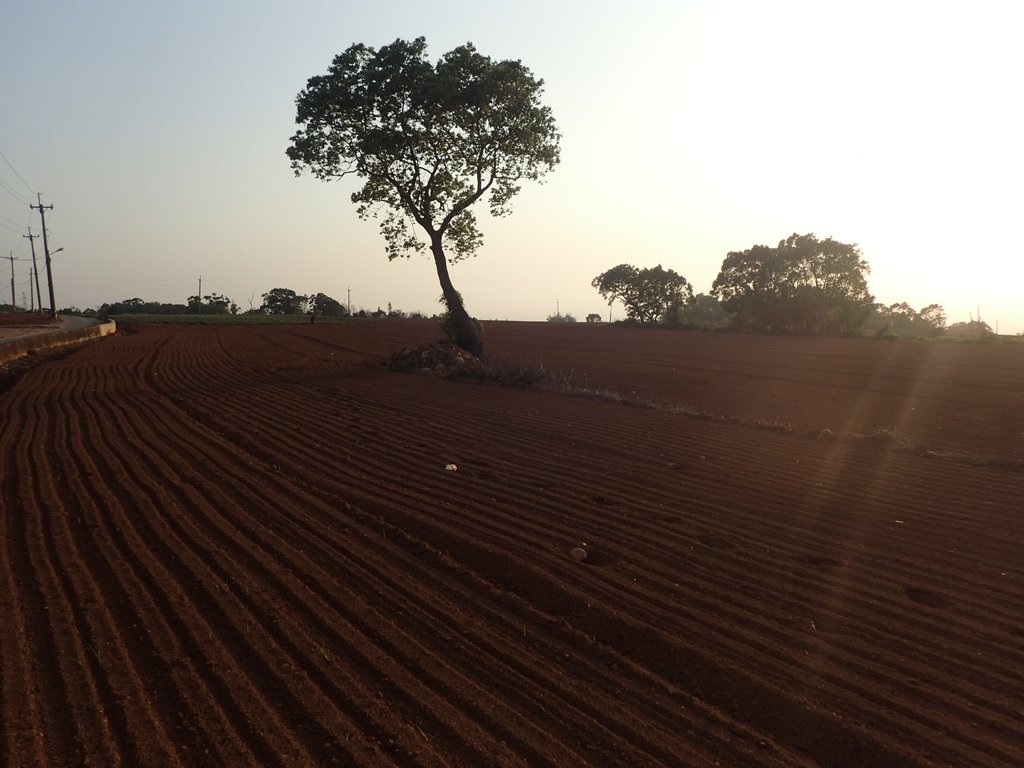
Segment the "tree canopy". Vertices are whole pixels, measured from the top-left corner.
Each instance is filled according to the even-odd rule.
[[[299,295],[291,289],[275,288],[262,295],[263,301],[262,308],[267,314],[282,315],[302,314],[305,310],[308,300],[306,296]]]
[[[731,316],[716,298],[704,293],[698,293],[680,314],[680,323],[689,328],[700,329],[718,329],[728,327],[731,320]]]
[[[871,314],[864,323],[864,330],[880,336],[886,335],[920,337],[932,337],[942,334],[946,327],[946,312],[939,304],[931,304],[919,310],[914,310],[906,301],[888,305],[876,304]]]
[[[492,215],[505,216],[522,180],[538,180],[559,163],[559,136],[550,109],[539,102],[543,84],[520,61],[495,61],[477,52],[471,42],[453,49],[433,65],[427,59],[425,38],[397,41],[378,50],[357,43],[335,57],[326,75],[312,77],[296,99],[298,129],[287,151],[297,176],[306,169],[323,181],[354,175],[363,180],[363,186],[351,196],[362,219],[384,215],[380,225],[390,259],[430,249],[447,307],[454,341],[471,352],[482,354],[482,338],[451,281],[447,265],[474,254],[483,242],[471,205],[485,197]],[[415,225],[427,235],[428,245],[416,236]]]
[[[733,316],[737,329],[754,332],[841,333],[857,329],[871,311],[873,299],[867,288],[866,278],[869,268],[856,245],[845,244],[832,239],[818,240],[813,234],[801,235],[793,234],[774,248],[759,244],[745,251],[728,253],[713,284],[712,293]]]
[[[316,295],[311,295],[308,300],[310,311],[317,315],[328,317],[343,317],[348,315],[348,309],[335,299],[319,291]]]
[[[146,301],[137,297],[114,302],[101,304],[97,311],[100,316],[109,316],[127,314],[142,314],[173,315],[186,314],[192,311],[186,304],[180,304]]]
[[[189,296],[187,300],[187,305],[189,313],[216,314],[237,314],[240,308],[229,297],[219,294],[213,293],[202,296],[196,295]]]
[[[971,321],[962,321],[951,324],[946,330],[946,334],[951,337],[969,339],[990,338],[996,335],[994,331],[985,321],[972,319]]]
[[[670,269],[665,269],[661,266],[641,269],[629,264],[620,264],[595,277],[591,284],[609,304],[619,299],[625,306],[628,318],[642,324],[654,323],[663,318],[673,321],[678,315],[679,310],[686,306],[693,298],[692,288],[687,279]]]
[[[195,295],[188,297],[187,304],[182,304],[148,301],[136,297],[115,302],[101,304],[96,313],[102,316],[129,314],[174,315],[195,314],[238,314],[239,307],[228,297],[218,294],[210,294],[202,297]]]

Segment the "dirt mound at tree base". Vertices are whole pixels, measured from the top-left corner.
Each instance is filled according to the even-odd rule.
[[[454,375],[480,378],[484,372],[481,359],[450,342],[439,341],[428,344],[405,348],[387,358],[382,365],[386,369],[399,372],[414,372],[434,375],[444,378]]]

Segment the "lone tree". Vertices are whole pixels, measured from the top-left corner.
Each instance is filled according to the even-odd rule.
[[[384,214],[380,226],[389,260],[425,251],[428,246],[416,236],[414,224],[426,232],[448,314],[447,328],[455,344],[477,355],[483,354],[482,337],[450,279],[448,265],[474,254],[483,241],[471,206],[486,195],[493,216],[505,216],[522,179],[539,180],[559,162],[559,135],[549,108],[540,104],[543,83],[518,61],[495,61],[478,53],[471,42],[454,49],[432,65],[427,59],[425,38],[409,42],[400,39],[378,50],[357,43],[335,58],[326,75],[311,77],[296,99],[298,129],[287,152],[297,176],[306,168],[319,180],[332,180],[353,174],[366,182],[351,197],[362,220]]]
[[[641,324],[655,323],[662,318],[669,322],[673,322],[681,309],[693,299],[692,288],[687,279],[670,269],[665,270],[662,266],[640,269],[630,264],[620,264],[595,277],[591,284],[609,304],[619,299],[625,305],[627,317]]]

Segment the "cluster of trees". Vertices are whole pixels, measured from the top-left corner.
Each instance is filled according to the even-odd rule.
[[[872,311],[874,300],[867,287],[866,276],[870,270],[857,247],[829,239],[819,240],[812,234],[802,236],[794,234],[773,248],[761,245],[728,254],[710,291],[734,317],[733,324],[739,330],[755,332],[810,333],[846,333],[860,327]]]
[[[628,264],[620,264],[594,278],[592,285],[609,304],[619,299],[625,306],[628,318],[640,324],[651,324],[663,319],[675,317],[693,298],[692,287],[686,279],[670,269],[664,269],[661,265],[651,268],[640,269]]]
[[[738,331],[761,333],[842,334],[859,331],[906,336],[933,336],[942,333],[947,321],[943,308],[935,303],[916,311],[905,302],[887,306],[875,303],[866,283],[870,269],[857,246],[827,238],[822,241],[812,234],[793,234],[774,247],[759,245],[727,255],[709,293],[694,295],[690,283],[682,276],[661,266],[642,269],[623,263],[593,278],[592,285],[609,304],[617,300],[624,304],[628,320],[641,324],[663,323],[702,328],[729,327]]]
[[[219,294],[209,294],[201,297],[197,295],[189,296],[186,304],[165,303],[145,301],[137,297],[111,303],[103,303],[96,312],[100,315],[106,316],[129,314],[179,315],[188,314],[238,314],[239,308],[232,300]]]
[[[198,314],[207,315],[239,314],[240,310],[237,304],[227,297],[215,293],[203,297],[189,296],[187,304],[151,302],[136,298],[101,305],[100,310],[83,310],[73,307],[62,310],[62,314],[81,314],[107,316],[134,314],[170,315]],[[261,295],[262,304],[241,313],[248,315],[312,315],[337,318],[349,317],[349,310],[341,302],[322,292],[303,295],[286,288],[275,288]],[[407,312],[393,307],[389,302],[386,310],[379,307],[374,311],[359,310],[351,314],[355,317],[368,318],[426,318],[422,312]]]
[[[944,310],[939,304],[932,304],[915,311],[906,301],[886,306],[882,304],[875,304],[871,313],[862,326],[864,331],[881,336],[887,335],[921,337],[932,337],[942,334],[946,327],[947,318]]]
[[[660,266],[642,269],[628,264],[621,264],[593,278],[592,285],[610,305],[617,299],[624,304],[628,321],[640,324],[652,324],[659,323],[697,328],[718,328],[728,324],[730,315],[716,299],[705,294],[695,294],[688,280],[674,271]],[[600,314],[592,313],[587,316],[587,322],[601,322]]]
[[[967,339],[978,339],[994,337],[996,333],[987,323],[979,319],[973,319],[969,321],[956,322],[945,329],[944,335],[952,337]]]
[[[251,309],[250,312],[254,313],[276,315],[290,315],[305,314],[309,297],[301,295],[290,289],[282,288],[275,288],[261,295],[264,303],[257,309]]]
[[[315,294],[303,295],[297,293],[293,290],[284,288],[275,288],[261,295],[263,302],[259,308],[250,311],[256,313],[274,315],[287,315],[310,314],[327,317],[344,317],[349,315],[348,309],[337,300],[321,292]]]
[[[209,294],[201,297],[197,295],[189,296],[187,302],[188,311],[191,312],[207,314],[238,314],[239,308],[237,304],[227,297],[219,294]]]
[[[349,309],[332,297],[321,292],[315,294],[301,295],[290,289],[282,288],[275,288],[262,295],[263,303],[259,308],[251,311],[259,314],[286,315],[311,314],[324,317],[349,317]],[[394,318],[425,317],[422,313],[417,312],[407,313],[400,309],[393,308],[389,301],[386,311],[379,307],[374,311],[360,310],[351,314],[356,317]]]
[[[137,297],[101,305],[95,314],[103,316],[132,314],[175,315],[193,314],[212,315],[240,314],[241,309],[230,297],[214,293],[201,297],[197,295],[189,296],[186,304],[167,303],[146,301]],[[335,299],[323,293],[301,295],[290,289],[275,288],[262,295],[263,302],[260,306],[249,310],[243,314],[292,315],[313,313],[324,317],[344,317],[348,315],[347,308]],[[70,308],[76,313],[81,313],[75,308]]]

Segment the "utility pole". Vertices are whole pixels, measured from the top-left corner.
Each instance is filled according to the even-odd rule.
[[[41,313],[42,310],[42,299],[39,282],[39,273],[34,246],[34,239],[38,236],[31,234],[31,229],[29,226],[28,234],[22,237],[29,239],[32,255],[33,271],[35,286],[35,295],[38,300],[38,308]],[[30,280],[30,289],[31,287],[31,278]]]
[[[11,251],[9,256],[3,258],[7,258],[10,262],[11,266],[11,279],[10,283],[11,291],[11,310],[14,311],[16,304],[15,279],[14,268],[15,257],[13,255],[13,251]]]
[[[351,289],[349,286],[347,289],[347,308],[349,317],[353,316],[352,315],[351,308]]]
[[[200,274],[198,281],[197,311],[200,315],[202,312],[202,277]]]
[[[56,319],[57,315],[55,303],[50,254],[48,247],[46,226],[45,225],[45,209],[54,209],[52,204],[45,206],[41,203],[41,193],[37,193],[38,205],[30,205],[30,209],[39,210],[42,224],[42,236],[44,248],[45,263],[47,274],[48,288],[50,304],[50,315],[51,319]]]

